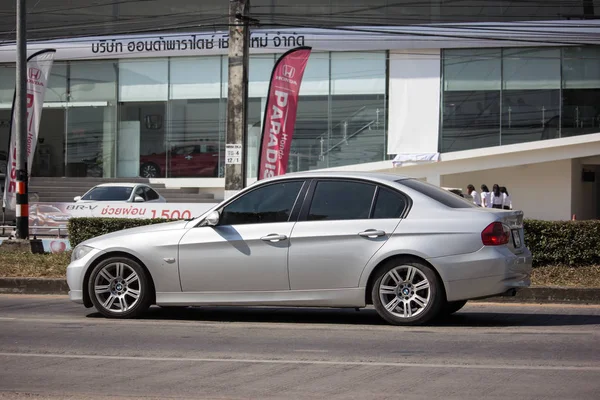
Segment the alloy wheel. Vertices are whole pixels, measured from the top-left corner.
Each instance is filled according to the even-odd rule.
[[[141,175],[142,177],[147,178],[153,178],[158,176],[159,175],[157,167],[151,164],[147,164],[143,166],[142,165]]]
[[[404,265],[393,268],[384,275],[379,286],[379,297],[384,308],[391,314],[399,318],[411,318],[419,315],[426,309],[430,301],[431,295],[431,285],[428,279],[423,272],[411,265]]]
[[[104,309],[113,313],[123,313],[128,311],[139,302],[142,292],[140,279],[136,271],[130,266],[121,262],[116,262],[108,264],[102,268],[96,276],[94,283],[94,295]]]

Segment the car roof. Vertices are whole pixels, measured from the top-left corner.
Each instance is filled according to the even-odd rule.
[[[410,179],[412,178],[404,175],[387,173],[363,172],[332,171],[331,171],[310,171],[306,172],[302,172],[290,173],[276,177],[259,181],[261,182],[275,180],[295,178],[304,179],[327,178],[356,179],[363,179],[379,181],[388,181],[393,182],[405,179]]]
[[[103,183],[105,184],[100,184],[93,187],[128,187],[132,188],[137,186],[140,185],[149,186],[143,183]]]

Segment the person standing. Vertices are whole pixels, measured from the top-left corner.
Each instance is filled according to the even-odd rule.
[[[493,187],[491,194],[491,200],[490,198],[491,207],[497,209],[502,209],[503,207],[503,196],[500,190],[500,188],[498,184],[494,184]]]
[[[501,194],[502,192],[503,200],[503,209],[508,210],[512,210],[513,208],[512,204],[512,200],[506,188],[507,187],[501,187],[500,190]]]
[[[491,201],[490,203],[491,198],[489,190],[487,186],[488,185],[482,184],[481,187],[481,206],[485,208],[491,208]]]
[[[467,191],[470,196],[472,196],[472,200],[475,205],[480,206],[481,206],[481,198],[480,196],[475,189],[475,187],[471,184],[470,183],[467,187]]]

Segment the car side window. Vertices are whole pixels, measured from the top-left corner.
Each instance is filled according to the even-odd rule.
[[[307,219],[311,221],[368,219],[370,212],[376,186],[371,184],[348,181],[319,181],[316,186],[310,207]]]
[[[147,202],[147,198],[144,189],[144,187],[138,187],[135,191],[134,196],[139,196],[143,198],[145,202],[146,200]]]
[[[398,193],[388,189],[380,187],[378,192],[374,210],[373,213],[372,218],[377,219],[391,219],[400,218],[404,211],[407,205],[407,202],[406,198]]]
[[[159,197],[158,193],[156,192],[152,189],[148,187],[145,188],[146,199],[149,201],[153,200],[157,200]]]
[[[258,188],[248,193],[237,199],[228,205],[222,210],[219,225],[231,225],[284,222],[288,221],[293,208],[299,193],[303,185],[303,181],[294,181],[273,184]]]

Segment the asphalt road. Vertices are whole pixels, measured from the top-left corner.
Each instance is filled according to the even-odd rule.
[[[1,295],[0,300],[0,399],[16,398],[51,399],[143,398],[238,399],[504,399],[600,399],[600,306],[513,305],[474,303],[450,318],[425,327],[402,328],[385,325],[373,311],[255,308],[193,308],[182,310],[151,309],[146,319],[130,321],[106,320],[93,311],[71,303],[62,296]]]

